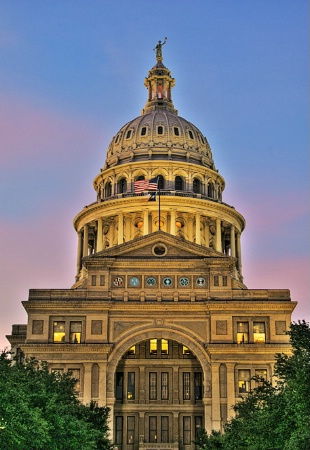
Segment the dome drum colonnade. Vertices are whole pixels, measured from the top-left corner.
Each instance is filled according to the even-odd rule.
[[[148,99],[141,115],[128,123],[113,137],[108,149],[105,164],[93,182],[98,201],[86,207],[74,218],[74,225],[78,235],[77,267],[76,282],[81,283],[85,275],[82,259],[89,255],[151,233],[161,228],[165,232],[236,258],[237,262],[234,274],[237,280],[242,282],[241,234],[245,226],[245,220],[233,207],[222,202],[222,193],[225,187],[225,181],[215,168],[211,150],[207,140],[195,126],[183,118],[179,117],[171,98],[171,90],[175,83],[170,72],[162,63],[162,57],[157,56],[157,63],[149,72],[144,84],[148,89]],[[148,180],[157,178],[160,189],[161,201],[160,219],[157,202],[148,202],[149,196],[134,193],[134,181],[142,179]]]

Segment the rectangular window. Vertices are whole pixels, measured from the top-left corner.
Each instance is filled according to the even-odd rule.
[[[183,356],[186,356],[191,354],[190,349],[189,351],[188,347],[184,346],[182,346],[182,350]]]
[[[104,275],[100,275],[100,286],[104,286],[105,284],[105,276]]]
[[[254,322],[253,325],[253,337],[254,343],[264,343],[266,340],[265,327],[265,323],[263,322]]]
[[[168,443],[169,441],[169,417],[167,416],[162,416],[161,419],[161,443]]]
[[[68,372],[71,372],[71,377],[75,379],[76,379],[76,383],[74,387],[74,389],[76,392],[80,392],[80,369],[68,369]]]
[[[81,342],[82,322],[78,321],[70,322],[70,343],[81,343]]]
[[[157,398],[157,373],[155,372],[150,372],[149,375],[149,399],[152,400],[156,400]]]
[[[179,128],[178,127],[174,127],[174,134],[175,136],[179,136],[180,135],[179,130]]]
[[[183,399],[185,400],[189,400],[190,398],[190,372],[184,372],[183,375]]]
[[[123,400],[123,390],[124,376],[123,372],[116,372],[116,390],[115,394],[116,396],[116,400]]]
[[[203,428],[202,427],[202,416],[195,416],[195,438],[199,437],[198,436],[199,429]]]
[[[223,276],[223,286],[227,286],[227,276]]]
[[[161,354],[164,355],[168,355],[169,346],[168,345],[168,340],[164,339],[161,339]]]
[[[250,370],[238,370],[238,381],[239,393],[246,393],[250,391],[250,379],[251,377]]]
[[[157,355],[157,339],[150,339],[150,355]]]
[[[255,376],[261,378],[263,378],[266,382],[267,380],[267,370],[265,369],[255,369]],[[258,386],[262,384],[261,381],[256,381],[256,386]]]
[[[200,372],[195,372],[194,375],[194,382],[195,396],[195,400],[201,400],[202,398],[202,373]]]
[[[137,347],[134,346],[130,347],[130,348],[127,353],[129,357],[130,356],[135,356],[136,352],[136,348]]]
[[[127,419],[127,444],[134,444],[134,440],[135,422],[135,417],[133,416],[128,416]]]
[[[91,284],[92,286],[96,286],[96,275],[92,275],[91,278]]]
[[[150,416],[149,419],[149,442],[152,443],[156,443],[157,441],[157,417],[155,416]]]
[[[135,398],[135,372],[128,372],[128,377],[127,388],[128,386],[127,393],[127,399],[130,400],[134,400]]]
[[[54,321],[53,324],[53,342],[56,343],[64,343],[65,341],[65,322],[63,321]]]
[[[220,276],[216,275],[214,277],[214,286],[219,286],[219,277]]]
[[[249,342],[249,323],[247,322],[237,322],[237,342],[238,344],[247,343]]]
[[[188,445],[191,444],[191,417],[189,416],[184,416],[183,419],[183,443],[184,445]]]
[[[121,445],[123,442],[123,417],[121,416],[117,416],[116,418],[115,437],[115,444],[117,445]]]
[[[169,396],[169,383],[168,372],[162,372],[161,375],[161,399],[164,400],[168,400]]]

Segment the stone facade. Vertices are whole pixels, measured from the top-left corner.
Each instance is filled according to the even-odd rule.
[[[8,338],[14,351],[48,361],[51,370],[70,371],[77,380],[76,388],[82,403],[93,401],[111,408],[110,421],[111,437],[116,447],[123,450],[152,449],[194,449],[192,442],[198,428],[221,429],[233,412],[231,406],[256,385],[251,377],[259,375],[271,380],[276,353],[291,351],[286,333],[294,306],[288,290],[250,290],[242,282],[241,237],[246,221],[235,208],[221,201],[226,182],[216,169],[208,141],[194,125],[179,116],[172,103],[171,92],[174,82],[160,55],[145,81],[149,97],[140,117],[126,124],[112,139],[103,168],[94,181],[97,200],[83,209],[74,219],[78,240],[76,280],[71,289],[30,290],[28,301],[22,303],[28,314],[28,325],[13,325],[12,333]],[[157,191],[138,190],[137,180],[148,182],[154,178],[157,184]],[[157,201],[150,201],[155,191]]]

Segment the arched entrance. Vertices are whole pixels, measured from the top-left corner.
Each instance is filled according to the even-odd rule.
[[[194,448],[192,443],[199,428],[205,427],[207,410],[206,401],[210,394],[210,381],[211,375],[206,353],[200,345],[169,331],[169,332],[154,330],[136,337],[132,337],[119,345],[115,350],[119,358],[111,358],[108,371],[108,391],[113,387],[113,394],[110,390],[108,396],[111,408],[113,396],[113,441],[119,450],[163,449],[178,449],[189,450]]]

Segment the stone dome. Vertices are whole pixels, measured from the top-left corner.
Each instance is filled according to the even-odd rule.
[[[130,162],[135,162],[149,160],[170,160],[193,163],[206,166],[214,170],[214,164],[211,149],[207,140],[196,126],[168,109],[156,109],[148,111],[124,125],[112,139],[107,152],[105,168]]]

